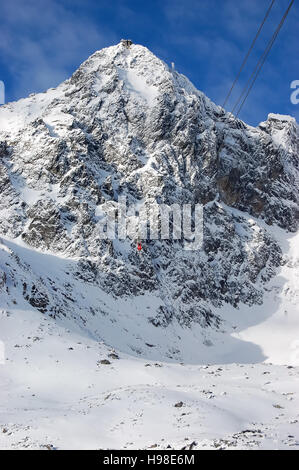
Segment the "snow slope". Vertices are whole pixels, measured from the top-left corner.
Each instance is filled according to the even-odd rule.
[[[127,448],[171,447],[179,449],[196,441],[196,448],[295,449],[299,444],[299,369],[265,364],[246,365],[242,364],[231,364],[208,366],[172,363],[163,361],[147,361],[117,351],[119,359],[108,358],[113,350],[104,344],[65,328],[35,312],[10,309],[1,315],[2,335],[8,342],[6,366],[1,366],[1,422],[0,445],[1,449],[12,448],[102,449]],[[100,364],[99,360],[108,359],[112,364]],[[174,407],[182,401],[182,407]]]
[[[160,329],[142,321],[141,313],[147,302],[145,297],[138,305],[130,304],[120,310],[109,298],[104,298],[109,304],[110,316],[99,323],[101,341],[73,321],[52,319],[29,307],[18,290],[10,285],[10,295],[2,296],[1,313],[1,339],[5,346],[5,364],[0,366],[1,389],[0,394],[0,448],[112,449],[117,448],[183,448],[195,442],[194,449],[291,449],[299,447],[298,284],[298,235],[284,239],[284,244],[290,246],[287,256],[288,260],[269,286],[263,306],[222,309],[221,314],[226,320],[223,329],[204,333],[200,327],[186,328],[176,324]],[[25,263],[30,262],[42,276],[44,271],[52,279],[59,278],[61,283],[65,282],[65,268],[70,269],[70,260],[36,252],[2,239],[2,259],[11,264],[11,248]],[[93,297],[94,293],[82,283],[76,285],[75,305],[79,305],[83,296]],[[111,364],[100,364],[102,359],[108,359]],[[152,306],[153,299],[149,299],[148,306]],[[183,407],[174,407],[181,402]]]

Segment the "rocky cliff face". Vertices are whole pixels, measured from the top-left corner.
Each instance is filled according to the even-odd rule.
[[[2,279],[0,289],[7,294],[10,285],[22,292],[24,300],[43,313],[55,316],[76,317],[76,322],[87,325],[92,315],[100,323],[102,317],[110,313],[108,304],[99,300],[95,306],[87,298],[82,309],[73,297],[77,280],[117,299],[135,299],[152,294],[154,308],[150,314],[140,306],[141,314],[156,326],[166,326],[175,319],[184,326],[196,322],[204,326],[218,327],[222,320],[213,310],[226,302],[236,308],[240,302],[251,305],[262,302],[264,287],[283,261],[281,248],[266,227],[276,225],[288,231],[296,231],[298,217],[298,127],[294,119],[273,114],[257,128],[250,127],[215,105],[183,76],[172,70],[143,46],[119,44],[96,52],[59,88],[0,107],[0,234],[4,246],[6,240],[12,240],[19,245],[69,260],[65,270],[68,281],[61,284],[37,265],[21,259],[9,248],[1,258]],[[126,196],[129,204],[144,202],[148,204],[204,204],[204,244],[201,250],[189,252],[184,250],[181,240],[148,240],[141,255],[137,253],[135,240],[104,240],[99,237],[98,223],[104,210],[115,207],[119,196]]]

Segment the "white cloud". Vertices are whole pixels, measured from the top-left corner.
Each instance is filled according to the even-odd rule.
[[[11,0],[2,5],[1,13],[6,20],[0,31],[0,50],[2,59],[13,78],[13,91],[17,98],[34,91],[40,91],[55,86],[60,82],[68,77],[80,63],[96,50],[117,41],[113,33],[102,28],[101,30],[90,20],[76,15],[73,11],[68,9],[56,0],[48,1],[29,0],[26,5],[20,0]]]

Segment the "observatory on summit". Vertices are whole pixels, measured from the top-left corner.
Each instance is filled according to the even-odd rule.
[[[128,39],[121,39],[121,43],[124,47],[129,48],[131,48],[129,47],[133,44],[132,40]]]

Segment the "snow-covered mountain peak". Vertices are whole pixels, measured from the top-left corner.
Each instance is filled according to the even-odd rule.
[[[121,41],[119,44],[97,51],[85,62],[81,66],[75,74],[75,78],[80,73],[96,75],[98,77],[102,74],[107,77],[110,76],[118,78],[118,80],[123,81],[126,88],[142,95],[148,87],[156,87],[156,93],[166,91],[171,91],[176,92],[175,87],[184,88],[187,93],[199,94],[196,88],[190,83],[188,79],[177,73],[164,62],[158,58],[148,49],[141,45],[132,44],[127,47]],[[181,89],[179,94],[183,94]]]
[[[284,115],[269,113],[267,121],[260,123],[260,128],[271,135],[276,145],[281,146],[294,156],[298,162],[299,144],[299,127],[297,123],[295,118],[288,115]]]
[[[141,46],[125,42],[96,52],[58,87],[0,107],[0,400],[1,404],[0,448],[87,449],[143,448],[170,449],[298,448],[298,422],[299,306],[298,199],[298,126],[292,118],[273,115],[255,129],[214,104],[185,78]],[[142,237],[140,252],[137,239],[103,238],[99,231],[106,211],[114,213],[118,230],[118,197],[126,197],[129,210],[146,204],[150,212],[161,205],[203,205],[203,245],[194,251],[185,251],[185,239]],[[145,225],[146,219],[135,211],[132,217]]]
[[[56,88],[4,106],[0,108],[0,235],[28,249],[70,259],[70,268],[64,267],[70,277],[68,289],[73,289],[77,280],[92,284],[98,293],[87,309],[77,301],[76,321],[87,325],[94,332],[111,307],[101,296],[111,296],[120,300],[113,307],[117,312],[123,299],[129,299],[142,317],[155,326],[167,325],[175,320],[187,326],[196,321],[203,326],[220,325],[218,310],[225,302],[235,307],[243,303],[250,305],[262,302],[264,285],[274,275],[282,260],[282,249],[268,228],[278,224],[284,230],[296,231],[298,212],[298,195],[296,183],[298,175],[297,133],[284,132],[292,123],[270,118],[265,126],[252,128],[214,104],[185,77],[169,67],[143,46],[121,44],[95,52],[71,77]],[[116,207],[119,196],[126,196],[129,205],[190,204],[204,205],[204,248],[191,254],[184,251],[183,240],[146,240],[142,254],[138,255],[135,242],[131,240],[102,240],[99,234],[99,221],[107,206]],[[28,275],[27,263],[14,261],[8,276],[15,285],[27,284],[23,297],[53,316],[72,316],[73,306],[71,301],[65,299],[60,289],[34,266]],[[283,145],[276,145],[277,127],[283,122]],[[140,296],[146,296],[151,300],[145,309],[140,308]]]
[[[296,119],[293,117],[289,115],[283,115],[279,114],[269,113],[268,116],[268,120],[271,121],[277,121],[283,123],[289,122],[296,123]]]

